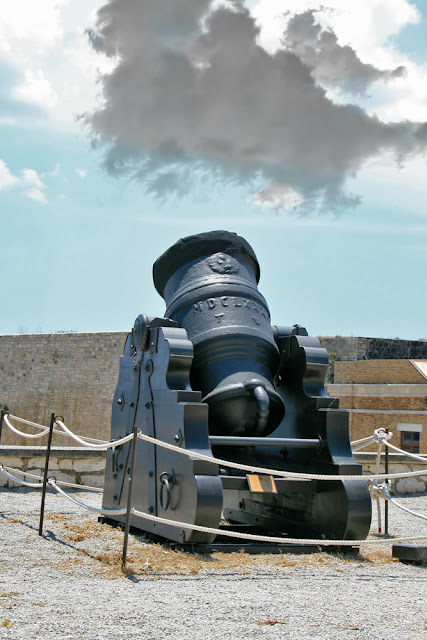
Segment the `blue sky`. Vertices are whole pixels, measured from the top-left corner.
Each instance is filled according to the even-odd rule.
[[[195,185],[185,196],[159,199],[146,193],[145,184],[130,176],[112,176],[103,171],[103,150],[92,150],[88,132],[74,115],[95,110],[103,86],[96,82],[97,70],[111,74],[112,62],[95,55],[83,31],[94,22],[94,13],[103,2],[77,0],[37,3],[17,0],[0,17],[0,249],[1,296],[0,333],[70,330],[85,331],[129,330],[137,314],[163,315],[164,304],[152,285],[151,268],[155,259],[180,237],[212,229],[227,229],[241,234],[253,245],[261,266],[260,290],[267,299],[274,324],[304,324],[313,335],[346,335],[427,339],[427,302],[424,293],[427,256],[427,196],[426,159],[415,153],[400,166],[386,153],[371,154],[344,182],[345,192],[360,195],[361,203],[354,208],[301,210],[288,204],[279,209],[272,202],[255,203],[249,185],[226,180]],[[262,0],[247,3],[261,27],[260,42],[268,52],[277,50],[284,12],[328,5],[333,9],[316,14],[319,21],[334,31],[342,45],[350,44],[360,59],[382,70],[404,65],[406,76],[386,83],[374,82],[364,94],[349,96],[327,86],[330,101],[356,104],[385,122],[427,122],[427,2],[393,0],[363,1],[343,12],[337,0],[326,3]]]

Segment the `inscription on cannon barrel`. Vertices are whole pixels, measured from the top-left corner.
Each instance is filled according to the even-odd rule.
[[[254,324],[259,325],[260,323],[259,317],[262,317],[269,321],[270,317],[267,311],[263,306],[251,299],[235,296],[223,296],[215,298],[210,298],[194,303],[192,308],[193,310],[193,314],[197,314],[205,312],[215,312],[214,315],[218,323],[222,322],[227,308],[237,308],[248,309],[252,312],[255,312],[256,315],[251,315]]]

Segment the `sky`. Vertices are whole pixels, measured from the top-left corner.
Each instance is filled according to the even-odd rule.
[[[0,0],[0,271],[1,293],[0,333],[130,330],[137,315],[162,316],[166,307],[152,284],[152,263],[178,238],[218,228],[236,232],[252,244],[261,266],[260,290],[269,304],[273,325],[303,324],[310,334],[427,339],[427,298],[425,288],[427,253],[427,0],[325,0],[73,0]]]

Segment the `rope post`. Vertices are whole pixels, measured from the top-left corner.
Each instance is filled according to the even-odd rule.
[[[50,425],[49,429],[48,442],[46,451],[46,455],[44,472],[43,481],[42,496],[40,513],[39,532],[39,536],[43,536],[43,524],[44,516],[45,500],[47,484],[49,462],[51,449],[52,440],[53,432],[55,421],[55,413],[51,413]]]
[[[1,409],[0,416],[0,445],[1,443],[2,432],[4,417],[5,413],[4,409]]]
[[[122,569],[126,569],[126,562],[128,542],[132,505],[132,495],[136,452],[138,440],[138,427],[134,425],[133,430],[133,439],[131,443],[132,450],[131,455],[131,461],[129,470],[128,487],[127,508],[125,524],[123,549],[122,560]]]
[[[388,505],[389,507],[387,498],[385,501],[384,510],[384,534],[388,536],[388,516],[389,514]],[[389,470],[389,454],[388,447],[386,444],[385,449],[385,474],[388,474]],[[389,429],[387,427],[385,430],[387,435],[389,433]],[[388,480],[386,477],[385,482],[385,484]]]

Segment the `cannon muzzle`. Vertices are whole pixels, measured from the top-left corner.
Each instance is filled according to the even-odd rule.
[[[253,249],[244,239],[233,233],[222,231],[214,231],[181,239],[160,256],[153,266],[153,278],[156,289],[165,300],[167,306],[165,317],[177,321],[185,330],[194,347],[194,359],[190,377],[192,389],[202,391],[203,399],[209,406],[209,432],[213,435],[263,436],[272,432],[284,417],[284,403],[274,388],[273,381],[279,365],[279,351],[274,340],[267,303],[257,288],[260,275],[260,268]]]

